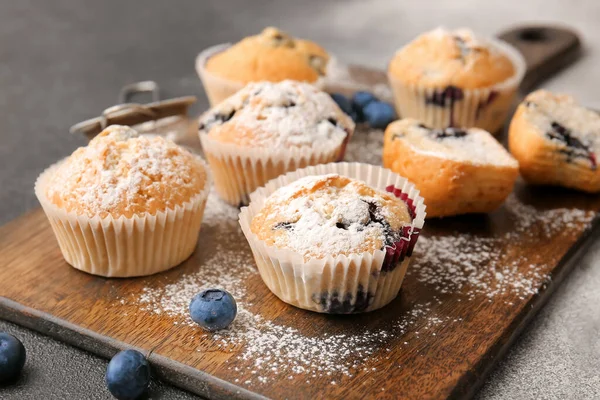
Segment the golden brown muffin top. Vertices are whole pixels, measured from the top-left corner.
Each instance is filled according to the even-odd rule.
[[[459,128],[432,129],[414,119],[407,118],[393,122],[386,128],[384,145],[391,145],[397,140],[402,142],[416,152],[434,157],[478,165],[494,165],[518,168],[518,163],[502,145],[496,141],[490,133],[482,129],[476,128],[463,129]]]
[[[257,82],[248,84],[241,90],[201,116],[200,121],[200,132],[220,142],[250,147],[279,148],[332,145],[339,146],[354,130],[354,124],[350,117],[343,112],[327,93],[319,91],[313,86],[307,83],[286,80],[278,83],[268,82]]]
[[[149,213],[153,215],[157,212],[171,209],[188,201],[203,190],[207,180],[207,171],[198,157],[170,141],[158,136],[152,137],[139,136],[135,130],[125,126],[113,125],[106,129],[92,140],[87,146],[78,148],[73,154],[60,163],[50,176],[45,189],[48,199],[57,206],[69,212],[74,212],[81,215],[105,217],[109,215],[116,218],[123,216],[130,219],[133,215]]]
[[[300,81],[315,82],[320,76],[324,75],[329,56],[325,50],[314,42],[300,39],[296,39],[274,27],[267,27],[258,35],[247,37],[224,51],[209,58],[206,64],[206,70],[218,76],[231,80],[245,83],[264,80],[276,82],[288,79]]]
[[[515,67],[509,57],[491,43],[485,40],[478,38],[469,29],[460,29],[452,31],[448,31],[442,28],[437,28],[418,37],[397,52],[389,63],[388,71],[394,78],[409,84],[416,84],[428,87],[454,86],[469,89],[488,87],[507,80],[515,74]]]
[[[267,245],[294,251],[308,258],[322,258],[329,256],[360,254],[392,247],[401,237],[402,226],[410,225],[412,220],[406,203],[392,194],[374,189],[363,182],[335,174],[311,176],[300,179],[275,191],[267,198],[263,207],[251,222],[251,230],[261,240],[265,241]]]

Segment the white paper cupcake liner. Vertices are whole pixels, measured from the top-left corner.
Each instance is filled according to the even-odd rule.
[[[77,214],[73,212],[68,212],[51,202],[46,195],[46,186],[49,178],[62,161],[47,168],[37,179],[35,185],[35,193],[52,227],[64,258],[71,266],[90,274],[108,277],[129,277],[150,275],[172,268],[187,259],[194,251],[198,238],[203,215],[212,180],[208,166],[204,165],[207,175],[204,189],[187,202],[175,208],[157,212],[154,216],[148,213],[127,218],[123,216],[116,218],[109,215],[103,218]]]
[[[389,82],[394,95],[394,100],[398,114],[403,118],[414,118],[433,128],[444,128],[449,126],[464,127],[478,127],[496,134],[503,126],[507,118],[519,86],[526,72],[526,63],[520,52],[512,46],[503,41],[495,39],[488,39],[491,45],[501,50],[512,62],[515,68],[515,74],[508,79],[493,86],[476,89],[467,89],[450,86],[442,87],[428,87],[417,84],[409,84],[388,73]]]
[[[200,53],[196,58],[195,67],[198,74],[202,82],[210,104],[213,107],[243,88],[247,84],[243,82],[235,81],[220,77],[207,71],[205,67],[206,63],[210,57],[223,51],[232,46],[231,42],[210,47]],[[323,79],[321,78],[314,82],[310,83],[321,90],[323,87]]]
[[[333,143],[323,146],[313,146],[295,147],[286,149],[278,148],[259,148],[243,147],[230,143],[224,143],[213,139],[202,130],[199,134],[204,153],[214,175],[215,189],[221,198],[230,204],[236,206],[246,205],[249,201],[249,194],[272,179],[282,174],[312,165],[322,164],[341,160],[344,156],[346,145],[350,139],[352,131],[342,143]]]
[[[381,167],[358,163],[332,163],[309,167],[285,174],[271,181],[251,194],[249,206],[242,208],[239,216],[241,228],[249,243],[262,278],[270,290],[283,301],[300,308],[325,313],[355,313],[376,310],[391,302],[398,294],[426,215],[423,199],[414,185],[401,176]],[[412,223],[404,228],[402,239],[392,248],[350,255],[328,256],[322,259],[305,259],[300,253],[287,249],[281,249],[268,245],[257,237],[251,230],[251,221],[263,206],[267,197],[279,188],[306,176],[330,174],[333,173],[362,181],[372,187],[393,193],[406,202],[414,217]]]

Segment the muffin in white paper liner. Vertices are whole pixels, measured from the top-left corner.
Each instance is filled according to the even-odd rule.
[[[526,63],[520,52],[508,43],[495,39],[485,39],[493,46],[503,52],[511,61],[515,69],[514,74],[509,78],[492,86],[473,89],[467,89],[454,86],[436,87],[429,85],[423,85],[406,83],[388,72],[388,78],[394,97],[396,109],[401,118],[414,118],[433,128],[445,128],[449,126],[460,127],[477,127],[496,134],[505,123],[521,82],[526,72]]]
[[[208,166],[203,162],[207,176],[203,190],[188,201],[171,209],[159,211],[154,214],[135,215],[130,218],[123,216],[116,218],[109,215],[103,218],[97,216],[91,217],[64,210],[50,201],[46,194],[47,181],[64,160],[47,168],[37,179],[35,185],[35,193],[52,227],[65,260],[76,269],[95,275],[107,277],[130,277],[150,275],[170,269],[187,259],[195,249],[199,234],[203,215],[212,180]]]
[[[243,88],[248,83],[228,79],[221,77],[207,71],[205,67],[207,62],[210,57],[224,51],[233,45],[230,43],[226,43],[212,46],[206,49],[199,54],[196,59],[195,64],[196,71],[202,82],[210,104],[213,107]],[[323,78],[319,78],[316,82],[309,82],[314,86],[320,89],[323,87]]]
[[[384,168],[372,165],[357,163],[329,163],[305,168],[277,177],[250,195],[250,205],[242,208],[239,216],[241,228],[249,243],[262,279],[271,291],[283,301],[300,308],[325,313],[354,313],[371,311],[381,308],[390,302],[397,296],[410,261],[414,247],[424,224],[425,212],[425,205],[415,186],[404,178]],[[290,249],[279,248],[268,245],[254,234],[251,229],[251,221],[261,210],[268,196],[278,189],[306,176],[321,175],[335,174],[362,181],[375,189],[390,192],[405,201],[413,218],[412,223],[404,227],[401,239],[392,247],[388,247],[384,250],[332,257],[306,259],[303,255]]]
[[[340,144],[333,142],[328,145],[318,147],[309,146],[286,148],[254,148],[242,147],[232,143],[224,143],[214,139],[202,131],[199,136],[205,156],[212,169],[215,181],[215,189],[221,198],[233,206],[247,205],[249,201],[249,194],[270,180],[284,173],[308,166],[338,161],[343,158],[348,138]]]

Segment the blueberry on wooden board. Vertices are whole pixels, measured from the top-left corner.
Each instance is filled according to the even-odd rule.
[[[354,94],[352,98],[352,102],[362,109],[363,109],[370,103],[374,101],[378,101],[378,100],[372,93],[364,91],[359,91]]]
[[[105,378],[107,387],[111,394],[116,398],[120,400],[134,400],[138,398],[147,391],[151,379],[150,366],[145,356],[139,352],[134,350],[126,350],[118,353],[112,358],[107,367]]]
[[[351,101],[345,96],[342,94],[338,93],[334,93],[330,95],[333,100],[334,100],[341,110],[355,120],[356,116],[356,114],[353,109]]]
[[[26,351],[21,341],[14,336],[5,332],[0,332],[0,383],[6,383],[14,381],[20,375],[26,360]]]
[[[216,289],[208,289],[201,292],[194,297],[190,303],[189,309],[192,320],[205,329],[209,331],[215,331],[226,328],[232,323],[236,316],[237,312],[237,306],[235,300],[231,294],[224,290]]]
[[[379,129],[385,129],[387,125],[395,120],[396,116],[394,108],[389,104],[384,102],[378,101],[373,101],[368,104],[363,110],[364,119],[372,128]]]

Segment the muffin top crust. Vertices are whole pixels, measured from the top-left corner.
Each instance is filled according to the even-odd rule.
[[[141,136],[134,130],[126,126],[112,125],[90,141],[87,146],[78,148],[74,153],[59,164],[49,177],[45,187],[46,196],[52,203],[68,212],[74,212],[81,215],[105,217],[109,215],[116,218],[122,216],[128,218],[137,215],[171,209],[188,201],[203,190],[207,180],[207,172],[202,161],[196,156],[172,142],[158,136],[152,137]]]
[[[244,83],[265,80],[275,82],[290,79],[299,81],[314,82],[321,76],[325,74],[326,67],[329,57],[326,51],[314,42],[294,38],[278,29],[273,27],[267,27],[260,34],[245,38],[224,51],[209,58],[206,64],[206,69],[217,76]]]
[[[329,144],[338,145],[347,139],[354,132],[354,122],[337,105],[327,93],[318,90],[310,84],[287,80],[278,83],[266,82],[257,82],[248,84],[241,90],[201,116],[199,128],[201,133],[221,142],[234,144],[239,146],[272,148],[285,147],[321,146]]]
[[[494,165],[518,168],[518,163],[503,146],[494,139],[491,134],[484,130],[477,128],[471,128],[467,129],[457,128],[433,129],[414,119],[408,118],[391,123],[386,130],[385,139],[386,145],[393,145],[393,141],[400,141],[405,145],[410,147],[413,151],[435,157],[461,162],[465,162],[477,165]]]
[[[308,258],[320,259],[329,256],[358,254],[380,250],[393,246],[399,241],[402,234],[402,228],[411,224],[412,218],[406,203],[392,194],[377,190],[360,181],[335,174],[305,177],[278,189],[267,198],[262,208],[251,221],[251,230],[261,240],[265,241],[267,245],[294,251]]]
[[[388,71],[396,79],[409,83],[432,87],[451,86],[468,89],[488,87],[504,81],[515,75],[515,67],[510,58],[490,42],[475,36],[473,32],[467,29],[458,29],[450,32],[442,27],[421,35],[398,51],[388,65]]]

